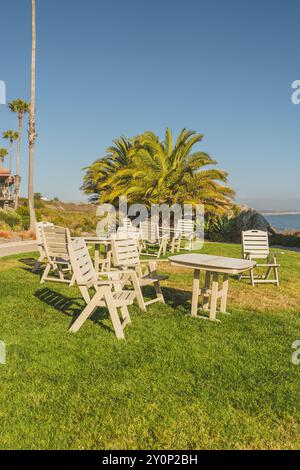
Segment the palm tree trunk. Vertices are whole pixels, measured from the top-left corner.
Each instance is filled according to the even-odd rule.
[[[19,196],[20,188],[20,164],[21,144],[22,123],[22,113],[18,113],[18,141],[17,154],[16,175],[16,183],[15,181],[16,186],[15,205],[15,210],[17,209],[18,205]]]
[[[29,125],[29,156],[28,179],[28,199],[30,219],[30,230],[35,231],[36,218],[34,204],[34,155],[36,135],[35,128],[35,73],[36,51],[36,7],[35,0],[32,0],[32,50],[31,73],[31,100],[30,104]]]
[[[12,170],[12,166],[13,150],[13,140],[10,140],[10,152],[9,167],[10,173]]]

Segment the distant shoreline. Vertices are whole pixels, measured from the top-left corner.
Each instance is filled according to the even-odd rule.
[[[300,211],[285,211],[281,212],[277,211],[278,212],[266,211],[260,211],[261,215],[266,216],[276,216],[293,215],[300,215]]]

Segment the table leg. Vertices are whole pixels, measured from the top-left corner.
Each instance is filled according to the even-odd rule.
[[[226,313],[227,303],[228,290],[229,280],[229,276],[228,274],[224,274],[223,279],[223,285],[222,292],[221,303],[220,312],[224,314]]]
[[[210,294],[208,293],[209,294],[204,295],[203,310],[208,311],[209,309],[209,304]],[[210,288],[210,284],[211,274],[208,270],[205,275],[205,289],[209,290]]]
[[[215,272],[214,272],[212,276],[213,277],[212,286],[211,299],[210,316],[210,320],[215,321],[216,319],[217,302],[218,296],[219,275],[219,274]]]
[[[191,315],[194,317],[198,316],[197,315],[198,305],[199,295],[200,275],[200,271],[199,269],[195,269],[194,272],[193,290],[192,299],[192,304]]]

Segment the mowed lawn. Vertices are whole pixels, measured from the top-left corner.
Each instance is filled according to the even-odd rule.
[[[247,281],[230,280],[229,309],[231,316],[222,316],[220,324],[189,318],[192,281],[192,271],[175,268],[166,263],[159,263],[159,269],[170,274],[169,280],[163,283],[167,305],[153,304],[145,314],[135,306],[130,308],[132,323],[126,330],[126,341],[118,341],[111,329],[110,321],[105,312],[97,312],[76,335],[67,332],[72,320],[82,309],[84,304],[77,289],[56,283],[39,284],[39,276],[30,272],[30,256],[19,255],[0,260],[0,339],[6,342],[7,364],[0,366],[0,449],[261,449],[265,448],[286,449],[300,448],[300,367],[291,364],[292,343],[300,337],[300,254],[288,252],[281,258],[281,287],[262,285],[252,288]],[[240,257],[240,246],[208,243],[202,251],[227,256]]]

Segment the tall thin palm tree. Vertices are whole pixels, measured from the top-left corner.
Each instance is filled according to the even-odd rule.
[[[18,202],[20,189],[20,169],[21,147],[22,125],[23,119],[23,115],[29,112],[29,103],[21,99],[17,99],[12,101],[8,105],[9,109],[13,112],[18,114],[18,144],[17,153],[16,176],[16,189],[15,206],[15,210],[18,206]]]
[[[8,154],[8,152],[6,148],[0,148],[0,154],[1,168],[3,168],[4,164],[4,159]]]
[[[3,132],[2,136],[4,139],[8,139],[10,143],[10,151],[9,168],[11,172],[12,170],[13,150],[13,142],[18,139],[19,133],[12,130],[8,130],[8,131]]]
[[[36,1],[32,0],[32,43],[31,66],[31,96],[29,116],[29,155],[28,178],[28,199],[30,218],[30,230],[35,231],[36,219],[34,203],[34,155],[36,135],[35,122],[35,80],[36,58]]]

